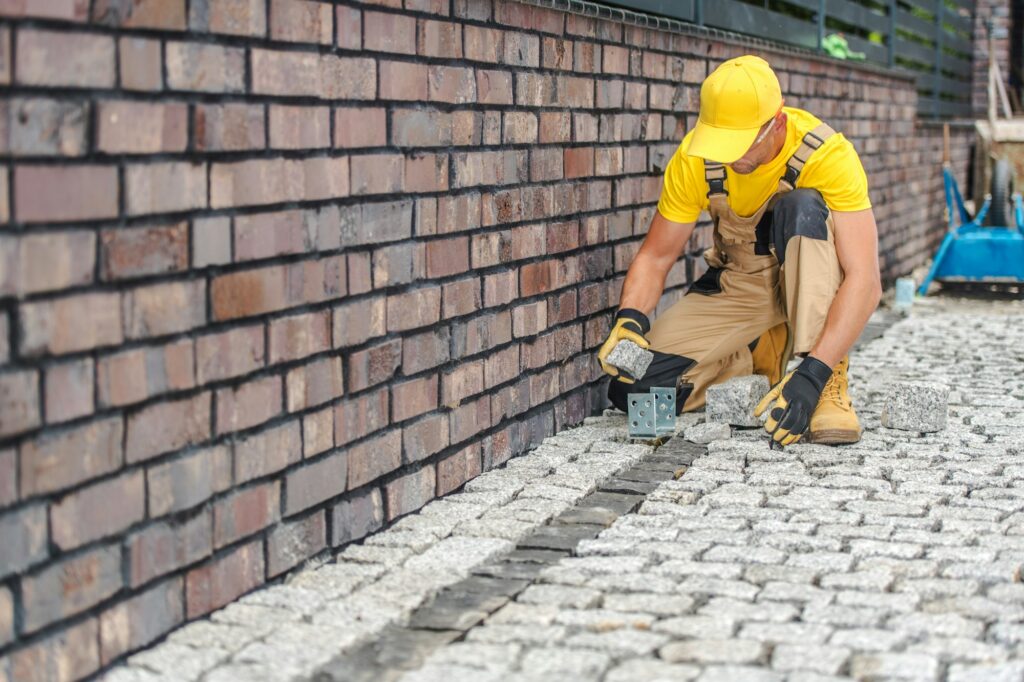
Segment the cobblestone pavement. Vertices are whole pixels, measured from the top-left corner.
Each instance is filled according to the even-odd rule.
[[[866,431],[860,444],[838,447],[799,444],[774,452],[762,430],[734,430],[732,438],[697,447],[675,438],[659,448],[626,443],[624,415],[601,416],[545,441],[541,448],[467,484],[465,491],[433,503],[328,564],[243,598],[204,621],[187,626],[107,676],[112,680],[401,680],[407,682],[590,680],[811,681],[839,680],[1024,680],[1024,369],[1024,304],[950,301],[932,298],[851,356],[851,392]],[[894,380],[939,380],[952,388],[947,429],[929,435],[881,428],[878,414],[887,385]],[[701,417],[684,414],[679,428]]]

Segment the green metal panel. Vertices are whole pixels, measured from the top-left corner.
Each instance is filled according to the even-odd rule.
[[[886,14],[878,13],[863,5],[849,0],[826,0],[826,15],[840,20],[846,23],[884,34],[888,32],[888,18]]]
[[[895,42],[895,50],[897,56],[915,60],[924,64],[929,64],[933,62],[935,58],[935,48],[923,45],[896,37]]]
[[[706,25],[758,36],[766,39],[813,49],[818,49],[818,32],[816,22],[809,22],[769,10],[733,0],[716,0],[707,2],[703,5],[704,21]]]
[[[605,4],[617,6],[637,11],[660,15],[687,22],[696,22],[695,0],[607,0]]]
[[[905,30],[916,35],[925,36],[930,36],[934,29],[934,24],[926,20],[916,16],[905,10],[898,8],[896,14],[896,23],[898,28]]]
[[[871,42],[856,36],[846,35],[846,39],[851,50],[865,53],[866,59],[871,62],[881,64],[886,64],[888,60],[888,50],[887,46]]]

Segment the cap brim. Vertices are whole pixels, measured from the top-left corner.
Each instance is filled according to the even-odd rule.
[[[698,121],[691,137],[689,146],[683,150],[686,154],[726,164],[734,162],[743,156],[753,143],[761,126],[750,129],[729,129],[715,127]]]

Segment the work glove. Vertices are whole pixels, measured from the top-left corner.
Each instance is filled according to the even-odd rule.
[[[628,308],[624,308],[618,311],[613,321],[613,326],[606,340],[599,350],[598,357],[602,370],[611,376],[616,377],[624,383],[633,384],[635,380],[623,372],[620,376],[620,371],[614,366],[605,361],[609,354],[621,340],[627,339],[646,349],[650,346],[649,342],[644,336],[650,329],[650,322],[646,315],[639,310]]]
[[[819,360],[811,356],[807,356],[794,371],[789,372],[759,403],[753,413],[758,417],[774,402],[764,427],[774,441],[784,446],[797,442],[807,430],[812,416],[818,404],[822,391],[832,374],[832,369]]]

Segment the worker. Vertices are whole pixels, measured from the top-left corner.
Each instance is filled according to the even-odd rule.
[[[627,412],[627,394],[657,387],[676,387],[676,414],[704,406],[706,387],[740,375],[763,374],[773,387],[754,412],[759,416],[768,409],[765,427],[775,444],[790,445],[806,435],[809,442],[831,444],[858,442],[862,431],[848,392],[848,352],[880,300],[881,288],[877,249],[877,228],[869,200],[866,175],[852,143],[806,110],[785,106],[778,78],[764,58],[747,55],[724,61],[701,85],[699,118],[666,165],[661,196],[644,241],[627,271],[612,329],[597,355],[603,370],[612,376],[607,393],[613,405]],[[703,253],[708,268],[678,301],[651,322],[649,318],[660,298],[668,271],[682,255],[700,214],[706,209],[713,221],[713,246]],[[653,353],[653,361],[642,378],[632,377],[604,360],[621,339],[629,339]],[[799,356],[799,366],[788,367]]]

